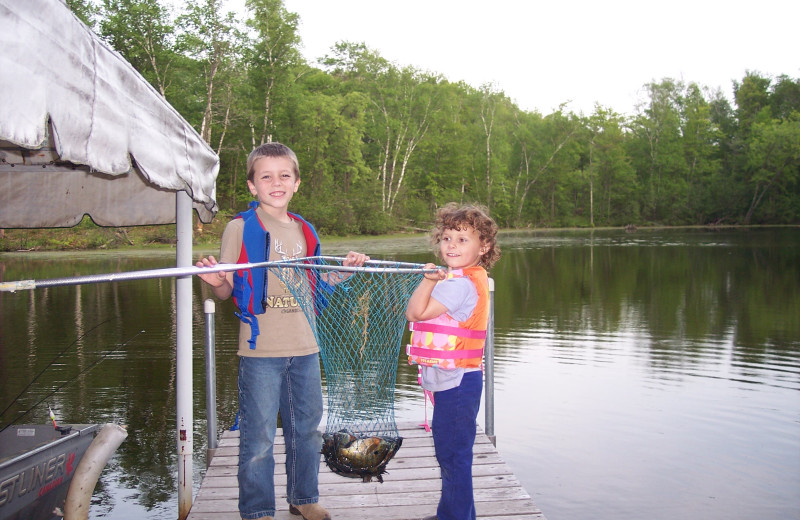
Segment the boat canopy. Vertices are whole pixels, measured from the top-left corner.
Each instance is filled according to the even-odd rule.
[[[186,191],[202,222],[210,222],[217,210],[215,187],[220,159],[183,117],[123,58],[81,22],[61,0],[0,0],[0,228],[68,227],[78,224],[86,213],[100,226],[124,226],[176,223],[175,192]]]

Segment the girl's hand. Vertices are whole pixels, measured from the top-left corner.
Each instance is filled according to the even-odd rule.
[[[426,270],[438,269],[433,273],[424,272],[424,277],[429,280],[434,281],[440,281],[446,279],[447,275],[446,271],[444,269],[438,268],[435,264],[431,263],[427,263],[424,267],[425,271]]]

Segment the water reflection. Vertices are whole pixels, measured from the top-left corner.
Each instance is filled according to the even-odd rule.
[[[800,232],[796,228],[747,232],[665,231],[615,232],[519,232],[500,235],[504,255],[492,273],[496,283],[496,424],[498,447],[549,518],[720,518],[754,516],[778,519],[800,516],[800,256]],[[0,294],[0,410],[39,373],[44,374],[0,419],[0,427],[33,406],[25,421],[47,421],[46,405],[51,405],[62,422],[123,422],[130,433],[102,478],[93,502],[92,517],[172,519],[176,512],[174,280],[160,279]],[[165,267],[175,263],[172,254],[0,255],[4,280],[37,279]],[[235,346],[239,326],[228,303],[216,307],[219,431],[233,424],[237,403]],[[193,305],[194,341],[195,485],[203,474],[206,437],[202,302],[212,294],[196,280]],[[415,370],[400,357],[394,410],[400,420],[422,420],[424,410]],[[359,244],[355,247],[379,258],[425,263],[431,259],[424,238]],[[325,252],[338,255],[354,247],[350,243]],[[34,404],[65,384],[39,407]]]
[[[756,247],[748,244],[753,235],[712,233],[713,242],[694,248],[706,234],[692,233],[675,237],[675,232],[640,239],[627,236],[603,236],[560,239],[560,246],[525,250],[516,239],[492,274],[497,280],[497,295],[510,295],[496,300],[498,331],[551,335],[541,340],[576,348],[575,357],[602,347],[610,339],[626,335],[636,341],[636,355],[644,356],[660,375],[673,370],[691,373],[694,367],[717,374],[715,364],[729,363],[728,370],[741,379],[800,388],[800,378],[795,354],[800,333],[800,278],[798,274],[798,252],[795,232],[786,231],[775,236],[756,235]],[[774,369],[775,360],[788,364],[785,369]],[[639,247],[618,247],[635,240]],[[591,339],[580,336],[589,331]],[[497,346],[502,357],[503,344]]]

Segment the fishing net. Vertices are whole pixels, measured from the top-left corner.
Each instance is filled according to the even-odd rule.
[[[339,474],[367,479],[371,476],[379,477],[388,461],[400,447],[401,442],[394,415],[394,396],[397,368],[403,334],[406,328],[405,311],[408,300],[422,279],[424,271],[422,264],[370,260],[362,267],[344,267],[341,257],[311,257],[280,263],[271,269],[287,287],[303,309],[318,342],[327,385],[327,419],[323,448],[326,464]]]

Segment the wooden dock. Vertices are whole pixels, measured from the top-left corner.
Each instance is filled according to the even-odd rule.
[[[336,475],[321,462],[319,481],[320,502],[331,514],[334,520],[418,520],[436,513],[441,487],[439,468],[435,458],[432,435],[414,424],[398,424],[404,444],[387,467],[383,484],[376,481],[365,483],[360,480]],[[479,430],[474,449],[473,470],[474,493],[478,518],[485,520],[545,520],[544,516],[499,454],[487,436]],[[237,472],[239,432],[224,432],[187,520],[239,520]],[[299,516],[290,515],[285,498],[285,451],[280,429],[275,448],[276,467],[275,472],[277,507],[276,520],[300,520]]]

